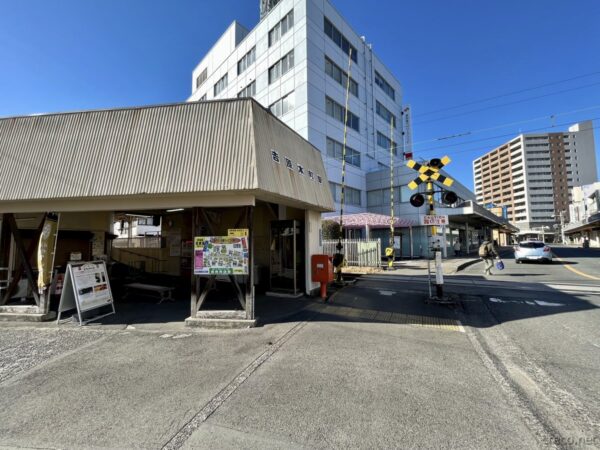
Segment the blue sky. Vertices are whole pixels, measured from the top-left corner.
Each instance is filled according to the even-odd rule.
[[[427,158],[447,154],[454,160],[447,169],[460,181],[472,188],[471,160],[522,131],[564,129],[575,121],[595,118],[597,158],[600,163],[600,0],[519,0],[485,1],[477,0],[363,1],[331,0],[359,34],[364,35],[380,57],[403,84],[405,101],[412,105],[415,155]],[[139,0],[0,0],[0,116],[185,101],[191,91],[191,70],[234,18],[250,28],[258,21],[258,0],[222,0],[216,3],[202,0],[157,1]],[[461,134],[465,136],[439,140]]]

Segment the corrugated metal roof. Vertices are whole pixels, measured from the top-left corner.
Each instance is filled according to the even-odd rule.
[[[271,147],[293,142],[286,150],[293,159],[314,166],[324,175],[323,163],[317,150],[251,99],[243,99],[71,113],[41,115],[0,119],[0,201],[112,197],[118,196],[235,191],[254,191],[259,199],[262,192],[291,199],[323,210],[334,208],[325,177],[323,185],[303,183],[290,176],[277,178],[272,176]]]

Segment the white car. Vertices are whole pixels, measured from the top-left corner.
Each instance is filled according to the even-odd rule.
[[[528,240],[519,243],[515,248],[515,261],[520,264],[524,261],[539,261],[548,263],[552,262],[553,257],[551,248],[542,241]]]

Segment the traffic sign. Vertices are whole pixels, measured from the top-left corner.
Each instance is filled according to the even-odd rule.
[[[424,215],[420,217],[420,224],[426,226],[439,226],[448,225],[449,221],[448,220],[448,215]]]

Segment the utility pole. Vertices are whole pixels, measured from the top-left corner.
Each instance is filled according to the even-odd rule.
[[[560,218],[561,236],[561,240],[562,244],[565,244],[564,222],[564,215],[565,211],[563,210],[561,210],[560,214]]]

